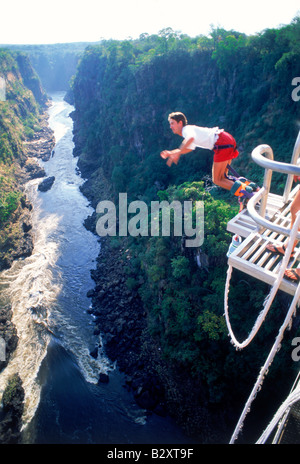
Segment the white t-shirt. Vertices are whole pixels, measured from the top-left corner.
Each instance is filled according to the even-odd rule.
[[[218,127],[210,128],[202,127],[194,125],[185,125],[182,130],[182,135],[185,139],[194,138],[194,141],[186,148],[194,150],[197,146],[198,147],[207,149],[212,150],[218,138],[218,136],[223,130]]]

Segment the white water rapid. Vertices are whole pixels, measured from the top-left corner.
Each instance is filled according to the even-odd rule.
[[[88,274],[99,251],[99,245],[96,238],[82,226],[84,218],[92,212],[78,188],[83,181],[76,171],[77,160],[72,155],[72,121],[69,114],[74,108],[62,100],[63,94],[57,94],[53,104],[49,110],[49,123],[54,132],[56,143],[54,156],[47,163],[42,163],[48,176],[55,175],[55,181],[51,190],[43,193],[37,190],[40,179],[31,180],[26,186],[27,197],[33,205],[33,214],[34,250],[30,257],[16,261],[10,269],[0,273],[1,304],[10,304],[13,311],[12,321],[16,328],[19,340],[17,348],[7,366],[0,375],[0,397],[3,392],[10,376],[19,372],[25,392],[25,410],[23,420],[24,427],[28,424],[34,415],[39,402],[41,386],[38,381],[38,375],[41,364],[47,352],[48,344],[53,336],[58,337],[60,344],[74,355],[87,381],[97,383],[99,371],[106,371],[109,363],[105,357],[92,358],[89,354],[89,344],[92,332],[90,316],[86,313],[88,302],[85,298],[86,292],[93,285]]]

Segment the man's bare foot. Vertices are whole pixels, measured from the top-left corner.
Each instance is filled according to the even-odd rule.
[[[280,246],[276,246],[272,244],[268,244],[266,248],[267,250],[272,252],[273,253],[278,254],[284,256],[286,249],[285,245]],[[294,252],[292,252],[291,255],[292,258],[294,256]]]
[[[286,270],[284,275],[290,280],[297,283],[300,281],[300,269],[296,268],[298,269],[288,269]]]

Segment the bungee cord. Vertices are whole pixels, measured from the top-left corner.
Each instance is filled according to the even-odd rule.
[[[278,424],[278,429],[273,439],[273,443],[277,443],[280,438],[286,420],[291,409],[294,404],[300,400],[300,384],[299,380],[300,372],[299,372],[290,393],[286,399],[282,404],[276,413],[271,421],[255,444],[264,444],[269,437],[276,425]]]
[[[261,387],[264,379],[267,374],[276,354],[281,348],[281,343],[284,333],[286,329],[290,324],[291,320],[293,316],[296,312],[296,308],[298,301],[300,297],[300,284],[299,282],[297,289],[290,307],[285,319],[279,331],[274,344],[264,364],[261,369],[260,373],[249,397],[246,403],[236,427],[231,439],[230,443],[232,444],[237,438],[243,426],[244,419],[250,410],[251,403],[252,403]]]

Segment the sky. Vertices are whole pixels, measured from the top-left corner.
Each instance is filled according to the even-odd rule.
[[[165,28],[170,27],[174,30],[193,37],[203,34],[208,35],[212,27],[222,27],[227,30],[233,29],[251,35],[269,28],[276,28],[290,23],[295,16],[300,13],[300,0],[271,1],[267,0],[134,0],[57,0],[7,0],[0,5],[0,44],[45,44],[75,42],[96,42],[103,39],[112,39],[123,40],[129,38],[138,38],[142,33],[155,34]]]

